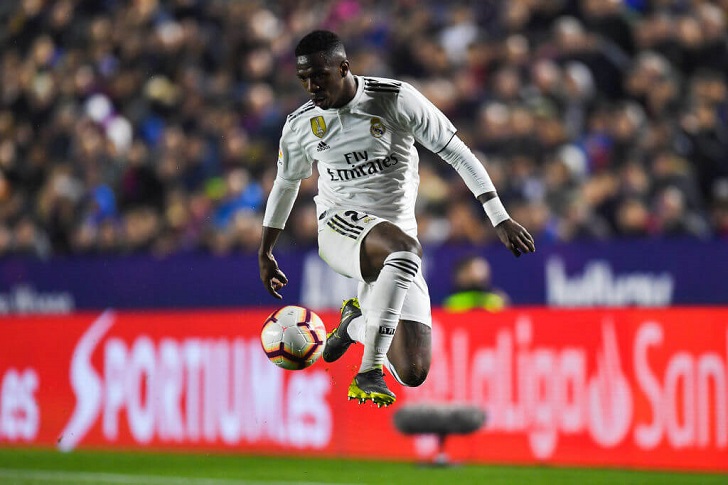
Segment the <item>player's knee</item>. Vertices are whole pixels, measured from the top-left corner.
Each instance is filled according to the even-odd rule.
[[[422,256],[422,249],[421,245],[418,240],[408,235],[403,233],[397,238],[393,241],[390,247],[390,252],[410,252],[416,255],[421,258]]]
[[[420,363],[407,366],[403,371],[398,373],[402,383],[409,387],[417,387],[423,384],[427,377],[429,370],[429,365],[425,365]]]

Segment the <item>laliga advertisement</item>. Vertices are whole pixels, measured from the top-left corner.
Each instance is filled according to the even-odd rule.
[[[474,312],[458,314],[434,311],[433,366],[424,386],[404,389],[386,377],[399,399],[388,409],[346,400],[346,389],[357,369],[362,347],[356,344],[341,361],[329,365],[320,360],[304,371],[285,371],[269,363],[258,340],[261,326],[271,310],[156,312],[105,312],[55,316],[4,317],[0,324],[0,446],[43,446],[68,451],[78,448],[105,448],[219,451],[423,460],[434,456],[437,441],[431,436],[404,436],[395,429],[392,419],[396,410],[415,403],[466,403],[478,405],[487,413],[486,425],[474,434],[447,438],[446,451],[454,460],[488,463],[537,463],[667,469],[728,471],[728,309],[699,308],[652,310],[552,310],[533,308],[496,313]],[[321,313],[329,331],[338,322],[337,313]]]

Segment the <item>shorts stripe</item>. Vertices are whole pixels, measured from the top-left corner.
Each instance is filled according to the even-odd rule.
[[[353,224],[338,215],[334,215],[333,219],[342,224],[345,226],[347,226],[353,230],[357,230],[359,232],[363,231],[363,227],[358,225]]]
[[[360,228],[353,228],[347,227],[339,221],[334,219],[333,219],[329,221],[329,225],[334,225],[343,231],[357,235],[361,234],[362,229]]]
[[[331,229],[340,234],[351,238],[355,240],[358,238],[358,233],[351,233],[346,229],[342,229],[335,225],[334,221],[332,220],[331,220],[327,222],[327,224]]]
[[[360,226],[353,225],[344,219],[338,216],[335,216],[331,219],[326,224],[340,234],[345,235],[354,239],[358,238],[361,234],[364,228]]]

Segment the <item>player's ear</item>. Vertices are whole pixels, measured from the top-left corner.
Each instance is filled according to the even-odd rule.
[[[343,60],[340,65],[339,68],[340,74],[342,78],[347,76],[346,75],[350,72],[349,60]]]

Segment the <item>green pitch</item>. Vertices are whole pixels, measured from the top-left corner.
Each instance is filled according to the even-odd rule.
[[[428,485],[432,484],[463,485],[570,485],[616,485],[691,484],[707,485],[728,483],[728,475],[708,474],[664,473],[607,469],[583,469],[544,467],[523,467],[466,465],[438,468],[406,463],[284,457],[266,457],[242,455],[194,454],[175,454],[78,451],[66,454],[50,450],[6,449],[0,448],[0,483],[7,485],[284,485]]]

